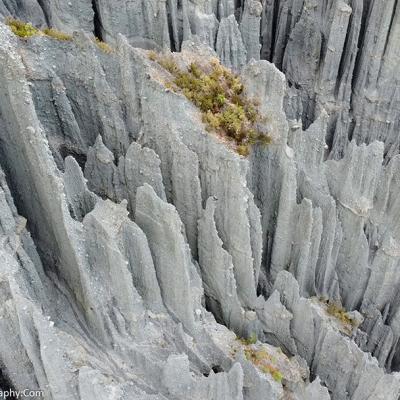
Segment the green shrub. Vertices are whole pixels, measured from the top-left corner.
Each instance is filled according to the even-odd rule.
[[[242,134],[246,135],[246,132],[243,132],[243,125],[246,121],[246,116],[242,106],[234,104],[229,104],[225,109],[220,115],[221,121],[221,125],[225,130],[229,136],[233,137],[236,139],[240,140]]]
[[[26,38],[41,34],[41,31],[30,24],[16,19],[11,18],[7,18],[6,23],[11,29],[14,34],[22,38]]]
[[[197,63],[192,63],[183,71],[172,57],[160,55],[151,50],[148,54],[150,60],[158,63],[173,76],[173,81],[165,83],[168,88],[184,94],[202,113],[202,119],[206,126],[208,131],[214,131],[234,144],[238,154],[245,157],[249,155],[251,146],[255,144],[267,145],[271,142],[270,137],[259,130],[258,125],[262,122],[258,108],[257,102],[247,98],[244,94],[244,87],[239,77],[215,60],[205,65]]]
[[[216,115],[210,111],[205,112],[207,113],[203,113],[202,119],[204,123],[205,123],[211,128],[214,130],[218,130],[221,126],[221,121],[219,116],[217,115]]]

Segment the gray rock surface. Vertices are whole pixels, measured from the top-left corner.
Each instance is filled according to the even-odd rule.
[[[276,1],[268,0],[181,0],[121,1],[115,4],[107,0],[79,1],[66,2],[42,0],[21,1],[1,0],[0,5],[0,17],[14,16],[41,26],[47,25],[69,32],[80,28],[116,45],[119,32],[123,34],[133,46],[147,48],[180,50],[183,41],[195,38],[215,49],[223,62],[238,70],[244,65],[244,59],[266,59],[272,62],[286,74],[290,88],[290,100],[285,109],[291,120],[301,120],[305,129],[317,119],[321,109],[327,110],[330,117],[326,136],[331,158],[338,159],[342,157],[350,140],[355,139],[358,144],[381,140],[385,146],[385,158],[389,159],[399,153],[400,143],[398,136],[399,105],[397,76],[399,72],[398,35],[399,15],[398,2],[394,0],[385,1],[343,0],[329,0],[322,2],[315,0]]]
[[[399,1],[351,0],[238,1],[229,0],[73,1],[0,1],[0,388],[43,390],[45,399],[194,399],[255,400],[287,398],[301,400],[398,400],[400,396],[400,258],[399,11]],[[241,157],[204,128],[199,111],[185,97],[164,87],[169,74],[150,58],[145,49],[182,51],[172,55],[181,65],[218,56],[223,63],[241,74],[247,95],[257,100],[263,121],[260,128],[272,137],[271,146],[254,146],[248,159]],[[72,41],[60,41],[42,35],[20,40],[2,21],[9,16],[74,34]],[[106,53],[93,42],[93,34],[112,46]]]

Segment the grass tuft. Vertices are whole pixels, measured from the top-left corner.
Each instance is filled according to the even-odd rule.
[[[354,322],[345,309],[339,305],[333,302],[329,302],[327,306],[327,313],[333,316],[346,325],[353,325]]]
[[[20,20],[9,18],[6,19],[6,23],[11,29],[14,34],[22,38],[28,38],[37,35],[45,35],[51,38],[61,41],[72,41],[73,39],[72,35],[70,35],[53,28],[46,28],[42,30],[36,28],[29,23],[26,23]],[[98,47],[105,53],[109,54],[114,51],[112,47],[108,44],[104,42],[97,38],[95,38],[95,42]]]
[[[158,58],[158,56],[156,52],[152,50],[148,52],[148,57],[151,61],[156,62]]]
[[[104,52],[104,53],[109,54],[113,53],[114,51],[112,47],[110,45],[96,37],[95,40],[95,42],[98,48]]]
[[[57,30],[53,28],[45,28],[43,31],[44,34],[49,37],[53,38],[57,40],[64,41],[70,41],[74,38],[72,36],[63,32]]]
[[[259,129],[259,125],[263,121],[258,110],[258,103],[244,96],[244,86],[238,76],[215,60],[205,65],[198,63],[192,63],[185,69],[181,69],[172,56],[165,56],[151,51],[147,54],[150,60],[158,63],[173,76],[173,80],[166,83],[169,89],[182,93],[202,112],[202,119],[206,126],[208,131],[214,131],[234,144],[238,154],[245,157],[249,155],[251,146],[257,144],[266,145],[271,143],[271,138]]]
[[[276,366],[272,365],[277,362],[267,351],[263,349],[257,350],[251,347],[247,347],[244,351],[246,359],[251,362],[261,371],[266,374],[270,374],[275,381],[282,383],[283,375]]]
[[[248,346],[256,343],[258,339],[256,333],[252,333],[249,338],[241,338],[239,339],[242,344]]]
[[[179,73],[179,69],[177,64],[173,59],[172,57],[164,57],[160,59],[157,58],[156,61],[165,69],[169,72],[174,75]]]
[[[70,41],[73,39],[71,35],[65,33],[57,30],[53,28],[46,28],[41,30],[33,26],[29,23],[23,22],[23,21],[11,18],[6,19],[6,23],[11,29],[13,33],[17,36],[21,38],[28,38],[34,36],[41,35],[45,35],[54,39],[62,41]]]
[[[359,322],[351,316],[351,314],[344,309],[341,304],[323,297],[318,297],[319,302],[324,306],[325,312],[334,318],[338,323],[339,321],[341,326],[340,328],[341,332],[349,336],[353,334],[354,329],[358,328]]]
[[[26,38],[41,34],[41,31],[30,24],[16,19],[11,18],[7,18],[6,23],[11,29],[14,34],[22,38]]]

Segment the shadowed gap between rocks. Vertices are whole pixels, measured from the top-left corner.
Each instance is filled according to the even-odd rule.
[[[94,20],[93,18],[94,24],[94,28],[93,33],[99,40],[103,41],[102,26],[100,15],[96,1],[97,0],[92,0],[92,2],[91,2],[94,14]]]

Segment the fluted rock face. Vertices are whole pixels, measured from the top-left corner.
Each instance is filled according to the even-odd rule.
[[[331,158],[338,159],[343,156],[350,139],[355,139],[358,144],[371,142],[378,140],[384,143],[386,160],[399,153],[400,145],[398,137],[400,108],[398,95],[399,89],[396,77],[399,72],[399,21],[400,9],[397,1],[337,0],[320,1],[312,0],[277,1],[267,0],[182,0],[120,1],[116,4],[105,0],[71,2],[26,0],[21,2],[2,0],[0,4],[0,15],[13,15],[39,25],[49,25],[70,32],[78,28],[92,32],[112,43],[116,43],[118,34],[122,33],[132,45],[147,48],[169,48],[180,51],[182,42],[195,37],[215,49],[223,62],[236,69],[240,69],[246,60],[262,58],[271,61],[286,74],[290,90],[287,96],[286,112],[291,120],[301,120],[305,128],[315,121],[322,109],[327,110],[330,117],[326,136]]]
[[[71,41],[60,41],[41,35],[22,40],[0,21],[0,385],[4,388],[43,390],[45,399],[199,399],[253,400],[291,398],[299,400],[397,400],[400,395],[400,295],[400,157],[399,153],[398,56],[399,3],[394,1],[268,1],[199,0],[105,1],[0,1],[0,16],[12,16],[75,34]],[[200,112],[184,96],[165,87],[169,75],[144,49],[180,50],[172,56],[181,65],[218,56],[224,64],[240,72],[246,95],[256,100],[272,145],[255,145],[247,159],[239,156],[202,125]],[[105,52],[93,40],[93,33],[112,45]],[[326,300],[342,305],[349,313],[332,309]],[[256,344],[235,337],[258,337]]]
[[[300,97],[302,107],[291,112],[294,119],[300,116],[307,127],[316,117],[322,107],[330,113],[330,120],[327,138],[333,158],[341,158],[348,144],[348,137],[353,138],[359,143],[370,143],[377,139],[385,143],[385,153],[392,156],[399,153],[398,130],[399,100],[397,95],[398,83],[394,77],[398,74],[398,31],[399,3],[392,1],[383,2],[375,1],[333,1],[323,2],[311,1],[296,1],[286,8],[281,1],[274,4],[265,3],[265,22],[275,19],[276,30],[265,35],[265,56],[274,61],[286,74],[290,85],[295,87],[296,96]]]

